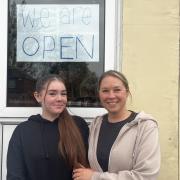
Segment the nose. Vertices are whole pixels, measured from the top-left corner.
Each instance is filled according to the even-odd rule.
[[[115,97],[115,93],[112,91],[110,91],[109,94],[109,98],[114,98]]]
[[[58,100],[62,100],[62,96],[59,92],[56,96],[57,101]]]

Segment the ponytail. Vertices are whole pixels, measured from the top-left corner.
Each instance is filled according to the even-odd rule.
[[[84,145],[82,136],[77,126],[72,118],[68,112],[66,108],[61,114],[59,118],[58,124],[58,128],[60,136],[58,147],[58,148],[60,152],[64,158],[68,163],[71,168],[76,168],[80,167],[79,164],[84,165],[82,166],[88,167],[85,145]]]

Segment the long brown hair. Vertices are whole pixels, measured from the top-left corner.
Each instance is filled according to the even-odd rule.
[[[60,138],[59,139],[58,145],[58,149],[60,153],[67,162],[71,168],[75,168],[79,167],[79,164],[84,165],[82,166],[88,167],[87,157],[86,155],[86,151],[82,136],[79,130],[72,117],[69,113],[67,109],[65,108],[63,112],[59,115],[58,124],[58,129]],[[36,92],[38,92],[38,93],[44,89],[46,89],[46,93],[47,92],[49,84],[53,81],[58,81],[62,82],[65,87],[65,83],[64,80],[58,75],[54,74],[51,74],[44,76],[37,81],[36,86]]]
[[[78,128],[72,118],[69,114],[66,108],[62,113],[61,112],[60,119],[58,124],[61,140],[59,146],[60,151],[65,159],[67,159],[68,162],[71,168],[72,167],[76,168],[80,167],[80,164],[86,167],[88,167],[86,152],[84,142],[83,144],[83,140]]]

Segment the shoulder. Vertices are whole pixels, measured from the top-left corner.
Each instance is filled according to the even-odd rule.
[[[90,127],[89,125],[90,131],[91,133],[95,131],[95,130],[100,128],[103,118],[105,115],[101,115],[103,116],[98,116],[91,122]]]
[[[87,123],[82,117],[78,116],[74,116],[76,115],[72,116],[73,119],[78,127],[83,128],[83,127],[88,128],[88,124]]]
[[[103,117],[107,114],[100,116],[98,116],[92,121],[91,126],[96,126],[102,123]]]
[[[143,112],[138,113],[136,117],[137,118],[135,118],[138,123],[148,127],[150,128],[154,127],[158,127],[158,123],[156,119],[150,114],[148,114],[142,111]]]
[[[39,116],[40,115],[34,115],[32,116],[31,116],[26,120],[18,124],[15,128],[13,132],[13,135],[17,135],[20,134],[18,135],[22,134],[23,135],[25,133],[29,132],[29,130],[32,130],[32,127],[37,124],[35,120],[37,118],[38,120]],[[33,117],[33,121],[31,120]]]
[[[20,133],[25,130],[28,126],[29,122],[26,120],[18,124],[15,128],[13,133],[16,134]]]
[[[141,136],[149,134],[154,134],[155,136],[155,133],[158,137],[158,130],[159,132],[158,125],[158,124],[156,120],[152,115],[142,112],[139,112],[134,121],[136,122],[133,124],[137,125],[136,124],[138,125],[136,126],[138,131],[138,134]]]
[[[10,141],[10,143],[14,143],[12,142],[18,143],[23,136],[24,134],[25,131],[26,133],[27,122],[25,121],[23,122],[22,122],[16,126],[12,134]]]
[[[82,117],[78,116],[72,116],[72,117],[80,131],[85,142],[87,143],[89,134],[89,128],[87,123]]]
[[[85,119],[79,116],[73,115],[72,117],[75,122],[81,124],[81,123],[84,124],[85,123],[86,125],[86,123]]]

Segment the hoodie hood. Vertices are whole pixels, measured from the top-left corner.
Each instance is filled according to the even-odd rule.
[[[153,121],[157,124],[156,120],[155,119],[152,115],[148,114],[143,111],[139,112],[138,112],[134,120],[126,124],[126,126],[130,127],[135,125],[138,124],[139,124],[144,121]],[[103,117],[105,114],[101,116],[98,116],[94,121],[92,126],[95,126],[99,124],[100,125],[102,123]],[[91,130],[91,125],[90,128]]]
[[[36,115],[33,115],[28,118],[28,121],[31,121],[39,123],[48,123],[53,124],[54,123],[58,123],[58,118],[54,119],[56,120],[50,121],[44,118],[39,114]]]
[[[154,117],[150,114],[148,114],[143,111],[142,111],[138,113],[137,114],[134,120],[127,124],[128,126],[132,126],[136,124],[138,124],[144,121],[150,121],[148,120],[153,121],[157,124],[157,122]]]

